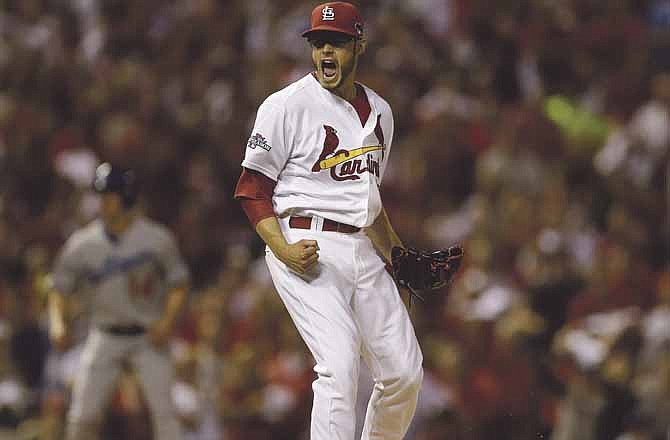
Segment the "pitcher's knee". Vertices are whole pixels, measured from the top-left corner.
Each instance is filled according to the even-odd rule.
[[[423,380],[424,372],[422,367],[411,371],[411,373],[406,375],[406,381],[408,388],[418,391],[421,387]]]
[[[313,385],[314,391],[321,387],[328,389],[330,395],[344,400],[349,401],[356,396],[356,387],[357,381],[353,379],[355,375],[355,371],[353,367],[350,369],[345,368],[331,369],[322,365],[317,365],[314,369],[318,376]]]
[[[423,379],[423,370],[422,366],[417,368],[407,369],[401,372],[397,378],[393,387],[399,393],[408,396],[417,396],[421,387]]]

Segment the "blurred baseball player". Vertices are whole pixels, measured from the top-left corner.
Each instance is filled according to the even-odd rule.
[[[96,438],[99,422],[125,362],[132,365],[141,383],[152,416],[154,437],[161,440],[181,439],[180,427],[174,415],[170,393],[173,377],[173,368],[166,345],[187,295],[188,270],[179,253],[173,236],[166,228],[151,221],[139,213],[136,206],[137,188],[133,172],[104,163],[97,168],[93,186],[101,195],[101,217],[71,235],[59,254],[52,274],[53,290],[50,295],[50,335],[57,348],[65,345],[68,335],[65,313],[67,296],[77,292],[87,293],[91,311],[91,328],[85,344],[69,410],[66,438],[70,440],[88,440]]]
[[[423,375],[422,354],[406,309],[380,255],[390,262],[392,246],[402,246],[383,208],[378,187],[386,169],[393,137],[393,117],[389,104],[372,90],[355,81],[358,59],[366,50],[363,21],[356,7],[346,2],[331,2],[316,7],[311,14],[311,27],[303,33],[311,46],[315,71],[267,98],[260,106],[242,164],[243,168],[235,194],[256,230],[267,245],[266,260],[276,288],[297,328],[316,360],[311,431],[311,440],[354,439],[355,405],[361,355],[373,374],[375,386],[368,406],[362,438],[391,440],[403,438],[413,416]]]

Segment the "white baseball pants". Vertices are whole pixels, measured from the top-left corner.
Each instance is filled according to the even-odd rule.
[[[401,440],[406,432],[414,414],[418,394],[423,377],[422,354],[409,316],[395,284],[366,234],[362,232],[352,234],[318,231],[319,222],[312,220],[312,230],[290,229],[285,218],[279,222],[288,241],[295,242],[304,239],[317,240],[320,248],[318,265],[306,275],[301,276],[291,271],[267,249],[266,260],[276,288],[300,334],[315,358],[317,378],[313,383],[314,399],[311,424],[311,440],[354,440],[355,426],[355,408],[361,355],[372,373],[375,384],[368,407],[361,440]]]
[[[74,385],[72,402],[68,415],[66,438],[70,440],[90,440],[98,438],[98,430],[104,411],[121,373],[123,360],[128,359],[139,379],[151,414],[154,438],[162,440],[182,440],[181,428],[172,405],[171,390],[174,377],[173,366],[168,352],[156,349],[147,340],[145,336],[117,336],[108,334],[98,329],[91,329],[83,351],[78,374]]]

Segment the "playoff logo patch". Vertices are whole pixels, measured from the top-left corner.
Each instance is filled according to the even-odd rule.
[[[267,141],[260,133],[256,133],[256,134],[250,137],[247,143],[247,148],[254,149],[257,147],[261,148],[267,151],[271,151],[271,146],[267,142]]]

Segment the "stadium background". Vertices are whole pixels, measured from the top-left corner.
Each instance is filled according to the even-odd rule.
[[[670,410],[670,276],[668,272],[668,186],[670,79],[670,2],[666,0],[508,0],[379,0],[359,2],[368,22],[369,49],[360,67],[360,79],[389,100],[395,112],[396,137],[382,193],[391,219],[405,242],[428,248],[463,242],[468,258],[448,295],[431,295],[411,310],[426,358],[427,375],[411,439],[665,440]],[[108,160],[135,168],[141,178],[146,212],[173,228],[193,273],[194,290],[173,348],[180,377],[173,394],[191,439],[304,439],[310,404],[311,361],[274,292],[260,255],[261,245],[231,195],[256,107],[266,95],[311,70],[308,46],[299,36],[315,3],[295,0],[0,0],[0,424],[7,439],[59,439],[80,343],[85,334],[85,301],[75,305],[78,334],[71,350],[61,355],[48,347],[44,287],[54,254],[71,231],[91,218],[98,206],[88,187],[97,161]],[[147,413],[134,377],[128,372],[121,381],[104,425],[104,439],[148,439]]]

